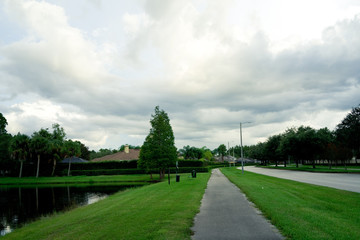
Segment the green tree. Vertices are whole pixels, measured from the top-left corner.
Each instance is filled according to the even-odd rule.
[[[204,158],[209,161],[211,161],[213,159],[213,155],[211,151],[208,149],[206,150],[205,150],[204,154]]]
[[[81,152],[81,146],[78,142],[70,140],[67,140],[64,142],[63,153],[65,156],[70,158],[68,168],[68,176],[70,176],[71,166],[71,158],[75,156],[78,157],[80,156]]]
[[[151,126],[150,132],[145,140],[143,147],[142,146],[141,151],[145,151],[145,155],[146,157],[141,160],[150,161],[149,166],[156,166],[160,171],[160,179],[164,178],[165,174],[165,169],[170,167],[175,161],[177,157],[177,150],[175,146],[175,140],[172,128],[170,124],[170,120],[167,114],[164,110],[160,110],[158,105],[155,108],[155,114],[151,115],[152,119],[150,120]]]
[[[335,132],[338,143],[344,147],[345,147],[349,148],[353,150],[353,154],[355,157],[359,157],[360,149],[360,105],[357,107],[353,108],[351,112],[343,119],[341,123],[337,125]]]
[[[6,119],[3,115],[4,114],[0,113],[0,136],[1,134],[5,134],[7,133],[6,128],[6,127],[8,124],[7,120]]]
[[[222,144],[216,149],[218,150],[218,154],[222,155],[221,156],[222,161],[224,161],[224,155],[226,155],[227,149],[225,145],[226,144]]]
[[[37,166],[36,177],[39,177],[39,172],[41,157],[42,156],[44,157],[48,155],[50,151],[50,142],[48,138],[44,137],[45,134],[46,136],[44,129],[42,129],[38,132],[35,132],[32,136],[30,143],[30,149],[37,157]]]
[[[288,157],[288,159],[294,159],[296,163],[296,167],[298,167],[299,160],[298,157],[298,139],[296,135],[297,128],[291,128],[289,129],[287,129],[283,135],[283,136],[280,143],[280,150],[283,155]]]
[[[23,177],[22,176],[23,166],[23,162],[26,161],[30,154],[29,146],[30,142],[30,138],[26,135],[18,133],[18,134],[13,137],[10,144],[10,150],[13,159],[18,160],[20,161],[20,165],[19,178]]]
[[[283,159],[280,149],[280,145],[282,137],[282,135],[278,134],[280,135],[274,135],[269,137],[265,144],[265,149],[264,147],[265,152],[266,153],[264,153],[267,159],[275,161],[277,167],[278,163],[278,161]]]
[[[6,126],[8,125],[6,118],[0,112],[0,165],[1,173],[5,175],[6,170],[10,170],[15,165],[11,160],[10,156],[9,147],[11,139],[12,138],[10,134],[8,134],[6,130]]]
[[[157,168],[156,163],[153,159],[151,148],[151,140],[149,135],[148,135],[145,140],[144,143],[141,148],[139,156],[139,159],[137,163],[138,164],[138,168],[143,169],[145,169],[146,172],[150,174],[151,179],[153,178],[151,170]]]
[[[89,149],[86,145],[79,141],[75,141],[80,145],[81,151],[81,153],[80,158],[88,160],[90,159],[90,153]]]

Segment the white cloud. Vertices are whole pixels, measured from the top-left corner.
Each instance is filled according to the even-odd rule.
[[[178,146],[188,145],[215,147],[228,141],[236,142],[238,138],[238,125],[240,121],[252,121],[252,125],[246,126],[244,134],[245,144],[253,144],[294,125],[306,124],[315,127],[334,127],[351,107],[359,104],[360,76],[358,68],[360,44],[358,5],[341,1],[323,2],[303,1],[294,5],[283,1],[224,1],[151,1],[124,3],[95,2],[97,7],[90,12],[102,19],[97,22],[77,7],[88,3],[33,1],[8,1],[3,4],[9,19],[13,19],[23,30],[16,41],[0,43],[0,82],[3,86],[0,90],[0,112],[4,112],[9,121],[10,132],[14,133],[18,131],[30,133],[57,121],[64,127],[69,137],[80,140],[94,148],[107,147],[116,148],[124,143],[141,144],[150,127],[149,120],[154,107],[158,105],[169,113]]]

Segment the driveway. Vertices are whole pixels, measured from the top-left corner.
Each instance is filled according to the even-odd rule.
[[[360,174],[338,173],[318,173],[298,171],[285,170],[271,169],[262,168],[251,166],[245,166],[244,170],[265,175],[286,179],[307,183],[329,187],[339,189],[360,193]]]

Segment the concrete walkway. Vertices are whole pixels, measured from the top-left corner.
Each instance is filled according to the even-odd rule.
[[[246,198],[243,193],[222,174],[219,169],[214,169],[211,176],[201,204],[200,211],[195,218],[195,223],[193,228],[194,234],[192,238],[198,240],[204,239],[209,240],[214,239],[218,240],[227,239],[284,239],[280,234],[275,227],[270,224],[252,205]]]
[[[297,181],[307,183],[324,186],[360,193],[360,174],[338,173],[319,173],[315,172],[295,171],[288,170],[276,169],[261,168],[253,166],[246,166],[244,169],[247,171],[249,171],[265,175]]]

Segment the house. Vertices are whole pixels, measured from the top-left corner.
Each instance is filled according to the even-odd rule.
[[[81,163],[88,162],[88,161],[78,157],[73,156],[73,157],[63,159],[60,163],[69,163],[71,160],[71,163]]]
[[[126,144],[125,149],[123,152],[118,152],[114,154],[107,155],[102,157],[91,160],[91,162],[110,161],[124,161],[137,160],[139,159],[140,149],[129,149],[129,146],[127,145]]]

